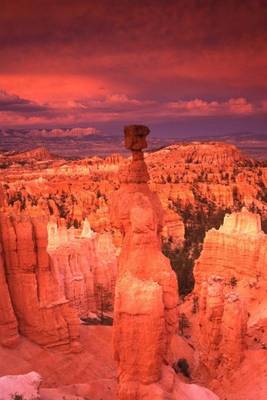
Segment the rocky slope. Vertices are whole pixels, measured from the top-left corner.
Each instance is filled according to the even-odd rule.
[[[39,390],[38,400],[63,400],[78,400],[90,399],[99,400],[114,400],[116,397],[116,384],[115,367],[112,356],[112,328],[107,326],[89,326],[80,325],[80,338],[82,349],[79,353],[52,350],[42,347],[21,336],[18,346],[13,350],[8,349],[0,346],[0,374],[3,380],[3,383],[7,381],[6,375],[16,375],[27,374],[31,371],[36,371],[41,377],[41,384]],[[21,391],[17,390],[17,394],[23,393],[26,388],[24,385]],[[10,386],[11,393],[14,394],[14,386]],[[5,400],[13,400],[9,395]],[[18,379],[18,387],[22,379]],[[29,389],[34,390],[33,384]],[[1,393],[1,381],[0,379],[0,395]]]

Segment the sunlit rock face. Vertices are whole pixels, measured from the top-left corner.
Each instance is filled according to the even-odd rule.
[[[240,294],[244,291],[252,294],[247,299],[249,309],[264,297],[262,290],[267,288],[267,256],[266,252],[267,242],[267,236],[262,231],[260,225],[260,216],[244,209],[242,211],[225,216],[224,222],[219,230],[213,229],[207,232],[205,239],[202,253],[196,263],[194,270],[194,274],[196,282],[195,290],[198,291],[199,285],[211,275],[218,275],[223,277],[228,285],[233,285]]]
[[[199,299],[200,306],[199,315],[199,327],[198,336],[200,357],[201,361],[205,366],[212,371],[218,367],[218,363],[220,359],[220,355],[218,353],[221,340],[221,329],[224,306],[223,287],[222,278],[215,276],[211,276],[207,281],[202,283],[201,290],[201,295]]]
[[[174,211],[168,208],[164,210],[163,217],[163,228],[161,234],[161,235],[163,242],[170,243],[171,248],[175,249],[181,247],[183,244],[184,240],[184,236],[185,230],[183,222],[180,216]]]
[[[0,318],[0,340],[2,344],[11,346],[18,339],[17,326],[20,333],[37,343],[46,346],[68,346],[75,350],[79,334],[79,317],[88,317],[91,312],[103,311],[111,311],[113,306],[117,263],[116,249],[113,244],[111,232],[96,233],[91,229],[89,221],[85,219],[80,229],[67,228],[65,219],[60,217],[55,213],[49,218],[47,207],[39,202],[34,206],[29,206],[22,210],[19,204],[15,202],[12,207],[3,206],[1,210],[0,224],[1,240],[3,251],[0,252],[0,267],[1,290],[0,303],[2,312]]]
[[[116,250],[113,243],[111,234],[107,232],[100,234],[93,232],[88,221],[84,221],[81,231],[73,229],[67,229],[64,225],[59,226],[54,220],[48,222],[48,252],[50,256],[54,272],[59,285],[59,289],[62,297],[68,299],[71,305],[76,311],[79,317],[87,318],[91,312],[104,311],[109,311],[113,308],[114,292],[117,269],[117,261]]]
[[[231,235],[232,234],[248,235],[252,236],[262,234],[261,225],[261,220],[259,215],[250,212],[244,207],[240,213],[236,213],[230,214],[225,217],[224,223],[219,229],[220,232]]]
[[[57,282],[53,273],[49,256],[46,251],[47,245],[47,217],[41,214],[39,209],[39,215],[34,215],[30,216],[25,213],[11,215],[2,213],[0,219],[1,235],[7,283],[11,300],[18,323],[19,332],[39,344],[46,346],[61,346],[76,347],[79,334],[78,331],[78,319],[66,298],[61,296],[59,291]]]
[[[118,399],[122,400],[155,399],[172,399],[177,398],[186,399],[193,399],[193,388],[189,385],[182,386],[176,379],[174,371],[168,365],[167,355],[171,340],[177,329],[178,314],[177,310],[178,298],[177,280],[168,260],[161,252],[160,239],[160,232],[162,228],[162,210],[157,196],[149,189],[147,182],[149,178],[141,150],[146,146],[145,138],[148,132],[147,127],[135,127],[125,128],[125,135],[126,147],[133,151],[133,161],[121,174],[122,180],[121,188],[114,195],[112,206],[112,220],[114,225],[120,228],[124,236],[121,254],[119,258],[118,273],[115,294],[113,339],[114,345],[114,356],[118,366]],[[212,393],[196,386],[199,397],[203,399],[217,399]]]

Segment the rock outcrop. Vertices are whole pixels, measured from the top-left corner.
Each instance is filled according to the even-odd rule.
[[[266,336],[265,330],[267,325],[266,300],[267,286],[267,236],[262,232],[259,215],[252,213],[243,208],[242,211],[225,216],[223,225],[217,230],[212,228],[206,235],[202,252],[194,267],[195,285],[193,296],[197,322],[197,327],[193,329],[201,364],[200,369],[205,365],[210,377],[225,379],[235,369],[239,368],[242,361],[246,355],[246,348],[266,349]]]
[[[184,240],[184,235],[185,231],[183,222],[180,216],[174,211],[168,208],[164,211],[163,222],[164,226],[163,227],[161,235],[164,242],[169,243],[172,249],[175,249],[179,247],[181,248],[183,244]]]
[[[198,335],[200,360],[212,373],[216,370],[219,364],[221,355],[219,350],[221,339],[222,318],[224,309],[224,299],[222,278],[215,276],[211,276],[207,281],[202,283],[201,290],[201,294],[199,300],[199,330]]]
[[[245,297],[247,302],[248,311],[252,313],[254,308],[259,306],[265,298],[267,287],[267,235],[261,231],[261,227],[260,216],[248,211],[244,207],[241,212],[234,213],[225,216],[223,225],[218,230],[214,229],[209,230],[206,235],[202,252],[194,267],[195,285],[195,293],[199,293],[201,283],[209,278],[210,275],[217,275],[223,277],[227,286],[234,289],[241,297]]]
[[[224,293],[225,288],[223,278],[217,276],[211,275],[208,280],[202,283],[199,307],[199,313],[197,334],[198,338],[198,349],[200,361],[200,368],[206,368],[210,377],[226,376],[231,371],[239,366],[244,357],[245,343],[245,338],[247,327],[247,312],[244,304],[236,293],[232,292]]]
[[[211,393],[205,394],[205,389],[198,387],[194,388],[186,384],[184,389],[176,379],[174,370],[168,365],[168,353],[171,340],[177,329],[178,315],[178,292],[176,276],[172,270],[169,261],[161,252],[160,239],[160,232],[162,228],[162,210],[158,198],[149,188],[147,184],[149,177],[143,157],[142,149],[146,147],[146,137],[149,132],[148,128],[141,126],[131,126],[125,128],[125,146],[133,152],[133,162],[121,173],[122,181],[121,187],[114,195],[112,211],[112,219],[114,224],[121,229],[124,237],[119,261],[115,295],[113,344],[114,342],[114,354],[118,367],[118,400],[158,399],[173,399],[177,398],[186,399],[193,399],[193,392],[198,393],[199,398],[218,398]]]
[[[10,215],[5,213],[1,213],[0,223],[5,267],[8,289],[18,323],[19,332],[39,344],[46,346],[71,346],[76,347],[78,336],[78,320],[74,311],[70,306],[66,298],[62,297],[58,289],[58,283],[53,272],[51,262],[48,254],[46,250],[47,246],[47,217],[38,210],[38,214],[30,216],[24,213]]]
[[[160,242],[159,235],[162,225],[162,213],[159,201],[154,193],[150,192],[147,182],[149,178],[146,166],[143,159],[142,149],[146,147],[146,136],[149,132],[148,128],[141,126],[133,126],[125,128],[125,146],[133,151],[133,161],[122,175],[123,179],[120,190],[114,195],[113,212],[113,222],[122,230],[124,237],[122,249],[119,259],[118,274],[116,286],[114,313],[114,349],[115,359],[118,364],[118,399],[157,398],[157,393],[165,391],[158,386],[162,376],[163,366],[167,364],[166,357],[170,340],[176,329],[177,323],[177,314],[178,294],[176,277],[170,266],[168,259],[164,257],[160,250]],[[170,384],[169,391],[174,389]]]
[[[99,234],[92,231],[87,218],[83,224],[82,230],[68,229],[64,226],[58,226],[55,221],[48,222],[48,252],[51,258],[54,273],[59,284],[59,289],[63,298],[67,298],[70,302],[71,306],[76,310],[77,314],[80,318],[86,318],[93,312],[111,311],[113,307],[114,293],[117,270],[117,263],[116,250],[113,244],[111,234],[107,232]]]

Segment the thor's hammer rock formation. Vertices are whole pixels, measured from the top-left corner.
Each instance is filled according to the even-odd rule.
[[[146,138],[150,130],[144,126],[134,125],[125,127],[125,148],[132,150],[132,161],[120,175],[121,183],[120,189],[114,194],[112,212],[112,219],[115,226],[119,227],[124,237],[122,249],[119,260],[118,273],[115,294],[114,337],[114,352],[118,367],[118,400],[147,399],[168,399],[172,392],[175,380],[167,359],[170,341],[177,328],[177,316],[178,293],[176,276],[172,270],[169,261],[161,252],[160,233],[162,226],[162,214],[161,205],[156,195],[150,191],[147,183],[149,178],[142,150],[147,147]]]
[[[188,385],[178,379],[170,366],[171,358],[170,343],[176,332],[178,325],[178,288],[176,276],[172,270],[169,260],[161,253],[161,245],[160,234],[162,227],[162,211],[161,204],[156,194],[149,189],[148,183],[149,177],[142,150],[147,147],[146,138],[150,131],[146,126],[133,125],[124,129],[126,148],[132,150],[132,160],[120,174],[121,186],[119,190],[114,193],[111,210],[111,217],[114,227],[119,228],[123,236],[123,243],[118,265],[118,272],[115,293],[113,342],[114,348],[114,356],[118,366],[118,400],[191,400],[195,399],[208,400],[218,400],[217,396],[207,389],[193,384]]]

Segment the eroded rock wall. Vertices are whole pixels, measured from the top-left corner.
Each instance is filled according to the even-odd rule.
[[[49,238],[48,247],[48,252],[51,258],[54,272],[59,285],[61,295],[69,300],[71,305],[76,311],[79,317],[84,318],[88,317],[91,312],[107,311],[111,311],[113,307],[115,284],[117,269],[117,261],[116,250],[112,240],[111,234],[107,232],[99,234],[92,231],[88,220],[85,219],[82,231],[72,232],[52,221],[48,223],[48,234]]]
[[[6,274],[8,287],[15,314],[18,321],[19,332],[39,344],[46,346],[75,345],[79,335],[78,330],[78,320],[74,311],[70,306],[66,298],[62,297],[58,289],[58,284],[52,269],[51,262],[46,250],[47,244],[47,218],[43,215],[30,216],[25,213],[11,215],[2,213],[0,221],[3,250]]]

